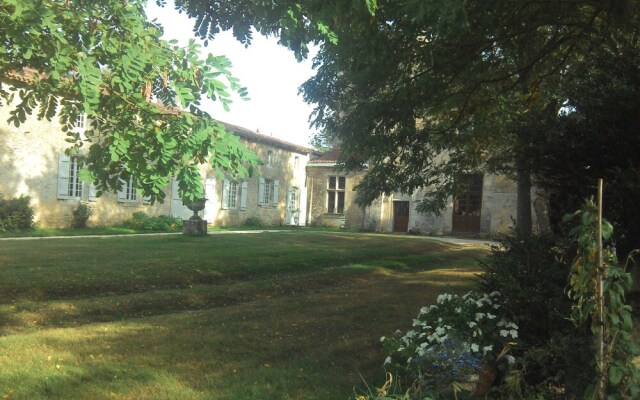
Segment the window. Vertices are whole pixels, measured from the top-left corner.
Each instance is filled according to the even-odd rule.
[[[344,211],[345,193],[346,181],[346,177],[340,176],[328,176],[327,203],[327,213],[333,213],[342,214]]]
[[[77,157],[70,157],[65,154],[60,154],[58,162],[58,183],[57,198],[62,199],[78,199],[82,198],[83,190],[83,185],[80,179],[80,170],[82,166],[81,160]]]
[[[134,178],[130,177],[128,180],[120,179],[121,187],[117,194],[117,198],[119,202],[133,202],[137,201],[138,197]]]
[[[267,154],[267,158],[266,163],[267,166],[273,166],[274,158],[273,152],[270,149]]]
[[[273,181],[271,180],[265,180],[264,189],[263,193],[262,204],[267,205],[271,203],[271,201],[273,193]]]
[[[295,171],[299,166],[299,158],[300,157],[296,156],[294,158],[294,164],[293,166]]]
[[[258,201],[258,205],[263,206],[272,206],[277,207],[279,200],[279,181],[260,178],[259,183]]]
[[[239,187],[238,182],[232,181],[225,179],[223,182],[222,207],[224,209],[234,209],[238,207]]]

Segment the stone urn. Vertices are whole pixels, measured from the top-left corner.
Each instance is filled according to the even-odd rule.
[[[207,199],[203,198],[201,199],[197,199],[191,202],[187,201],[183,201],[183,203],[189,210],[193,211],[193,216],[191,216],[189,220],[183,220],[183,234],[187,235],[198,236],[203,236],[207,235],[207,221],[198,216],[198,212],[204,210]]]
[[[204,210],[207,199],[205,198],[201,198],[203,199],[197,199],[193,201],[183,201],[183,203],[189,210],[193,211],[194,215],[190,217],[190,221],[191,220],[197,221],[202,220],[198,215],[198,212]]]

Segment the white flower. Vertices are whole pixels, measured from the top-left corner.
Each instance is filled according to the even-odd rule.
[[[515,359],[514,357],[510,355],[506,355],[505,357],[507,361],[508,364],[511,365],[515,363]]]
[[[500,292],[496,291],[494,291],[490,293],[489,296],[493,297],[500,296]]]
[[[500,330],[500,336],[503,337],[507,337],[509,335],[509,331],[507,330]]]
[[[422,307],[420,310],[420,315],[427,314],[429,310],[430,309],[426,307]]]
[[[383,335],[380,339],[380,341],[381,343],[385,341],[386,339],[385,335],[384,337]]]
[[[485,314],[483,313],[476,313],[475,316],[475,320],[478,321],[482,319],[483,317],[484,319]]]
[[[461,307],[456,307],[455,310],[456,313],[460,314],[462,310]]]
[[[495,315],[488,313],[486,315],[488,319],[492,320],[496,318],[496,315]]]
[[[442,327],[437,327],[435,331],[435,334],[439,336],[443,335],[445,333],[445,329]]]
[[[493,345],[487,345],[489,346],[484,346],[482,350],[483,350],[483,355],[486,355],[488,351],[489,352],[493,350]]]
[[[471,351],[473,352],[477,352],[479,351],[479,347],[478,345],[474,343],[475,344],[471,344]]]
[[[388,365],[391,364],[392,360],[390,356],[387,356],[384,362],[384,365]]]
[[[470,321],[472,322],[468,322],[468,326],[471,328],[475,327],[477,324],[476,322]]]
[[[510,330],[510,331],[512,338],[516,338],[518,337],[518,333],[517,330]]]

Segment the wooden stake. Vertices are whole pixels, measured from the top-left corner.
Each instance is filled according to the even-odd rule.
[[[603,179],[599,179],[598,184],[598,196],[597,235],[596,262],[598,309],[598,333],[596,341],[597,355],[597,364],[599,376],[598,383],[597,394],[598,400],[605,400],[607,377],[604,352],[605,344],[604,331],[605,327],[604,314],[603,271],[603,255],[602,232],[602,217]]]

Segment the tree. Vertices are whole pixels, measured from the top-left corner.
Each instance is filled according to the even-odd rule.
[[[160,39],[162,31],[160,26],[147,21],[143,8],[146,1],[106,0],[102,1],[76,0],[5,0],[0,3],[0,95],[4,107],[12,107],[10,122],[18,125],[34,112],[41,120],[58,118],[67,134],[70,145],[69,153],[80,156],[88,167],[84,177],[97,185],[98,193],[119,188],[122,181],[134,177],[138,186],[152,201],[163,200],[169,174],[180,180],[180,194],[185,199],[201,198],[205,194],[197,165],[208,162],[214,167],[233,175],[248,173],[257,161],[256,156],[244,148],[236,137],[226,132],[224,128],[201,109],[201,101],[206,98],[221,101],[226,108],[230,102],[230,90],[246,97],[246,91],[230,73],[228,58],[209,55],[202,60],[199,46],[192,41],[185,49]],[[72,131],[74,123],[83,112],[90,118],[91,126],[84,138]]]
[[[368,162],[369,172],[359,188],[362,202],[366,204],[383,192],[410,192],[419,187],[434,187],[434,196],[423,204],[426,209],[441,209],[446,198],[460,188],[461,177],[482,168],[508,173],[517,180],[519,188],[519,225],[526,230],[530,229],[530,198],[526,195],[530,192],[532,165],[528,156],[533,133],[542,127],[541,116],[552,115],[559,107],[558,84],[576,71],[594,50],[614,45],[610,37],[620,30],[633,31],[637,25],[637,14],[634,7],[627,15],[630,26],[616,20],[622,10],[619,2],[525,2],[509,1],[496,3],[468,2],[409,1],[381,3],[374,18],[359,19],[357,14],[345,15],[343,24],[334,25],[339,41],[337,46],[326,45],[321,51],[319,73],[303,87],[306,99],[318,104],[314,123],[328,127],[341,139],[345,157],[343,161],[349,170]]]

